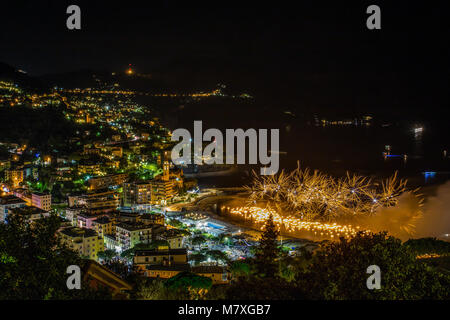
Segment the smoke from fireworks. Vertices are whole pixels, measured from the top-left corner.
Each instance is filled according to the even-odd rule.
[[[348,222],[356,221],[361,222],[369,228],[373,225],[385,230],[392,231],[396,234],[414,234],[415,225],[422,215],[421,211],[422,201],[417,195],[416,190],[405,192],[407,181],[397,177],[397,173],[385,180],[378,183],[369,178],[348,173],[344,178],[334,178],[317,171],[303,170],[299,167],[288,174],[283,171],[279,175],[265,176],[259,176],[254,172],[253,183],[246,189],[251,192],[248,201],[248,206],[264,203],[267,208],[299,218],[304,221],[335,222],[339,221]],[[398,212],[399,201],[403,201],[401,208],[405,207],[405,212]]]
[[[423,219],[421,219],[417,222],[416,231],[416,235],[422,237],[444,237],[448,238],[450,233],[450,180],[435,189],[435,193],[427,198],[423,206]]]

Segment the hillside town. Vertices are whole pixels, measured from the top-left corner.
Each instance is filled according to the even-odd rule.
[[[158,118],[151,118],[151,111],[133,103],[119,90],[114,93],[116,99],[111,99],[111,92],[83,92],[82,98],[61,96],[56,90],[53,94],[32,95],[13,83],[1,82],[3,97],[11,107],[32,101],[32,107],[38,110],[45,107],[62,106],[65,121],[72,122],[85,131],[76,130],[75,135],[65,137],[71,145],[51,150],[42,150],[23,139],[14,142],[0,141],[1,154],[0,163],[1,177],[0,221],[7,223],[8,217],[18,214],[30,222],[56,214],[62,221],[58,234],[61,242],[81,257],[105,265],[113,261],[124,266],[128,273],[136,272],[147,277],[167,279],[186,271],[211,278],[214,284],[228,284],[232,279],[227,263],[231,257],[235,259],[250,256],[249,242],[242,244],[242,233],[209,220],[207,215],[191,211],[169,211],[170,205],[175,204],[191,203],[203,195],[216,194],[217,190],[199,190],[196,178],[184,178],[183,169],[175,167],[170,158],[171,132],[158,123]]]

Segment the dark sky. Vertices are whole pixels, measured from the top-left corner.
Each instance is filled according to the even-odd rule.
[[[262,4],[265,2],[221,2],[123,1],[58,1],[12,1],[2,5],[1,20],[1,46],[0,60],[27,70],[32,74],[39,74],[86,68],[122,68],[130,62],[142,69],[151,69],[177,59],[193,58],[230,59],[238,63],[251,63],[263,65],[290,65],[294,68],[337,69],[360,68],[374,66],[395,69],[409,66],[408,58],[421,59],[412,50],[423,50],[419,46],[426,45],[428,51],[443,57],[442,46],[448,42],[448,30],[443,30],[447,15],[446,10],[435,1],[432,5],[425,2],[412,4],[408,1],[395,1],[395,5],[379,2],[382,12],[382,31],[369,31],[365,25],[367,5],[378,2],[359,1],[357,5],[350,5],[341,1],[298,1],[290,3],[277,2]],[[65,24],[67,16],[65,10],[69,4],[78,4],[82,11],[82,31],[67,31]],[[442,35],[440,43],[432,43],[430,38],[435,39]]]
[[[33,76],[88,68],[121,71],[131,62],[139,72],[154,72],[188,65],[195,70],[204,68],[210,72],[233,72],[236,80],[242,76],[266,81],[279,89],[290,85],[300,78],[319,79],[324,75],[339,82],[348,80],[348,88],[366,81],[374,83],[387,77],[396,82],[408,82],[409,90],[414,91],[418,88],[427,87],[428,97],[437,93],[442,104],[448,102],[449,57],[448,42],[449,36],[448,11],[444,1],[354,1],[294,1],[290,2],[206,1],[70,1],[10,1],[2,6],[0,17],[0,61],[25,70]],[[66,7],[71,4],[80,5],[82,14],[82,31],[72,31],[66,29]],[[366,7],[371,4],[379,4],[382,12],[382,30],[367,30],[366,25]]]

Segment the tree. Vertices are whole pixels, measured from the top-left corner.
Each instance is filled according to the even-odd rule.
[[[135,252],[136,249],[134,247],[123,251],[122,251],[121,255],[120,253],[121,258],[126,259],[130,261],[133,260],[133,259]]]
[[[194,262],[195,266],[196,265],[202,262],[206,261],[206,255],[203,254],[198,252],[198,253],[191,254],[189,257],[189,260]]]
[[[125,279],[129,275],[130,271],[128,266],[127,264],[122,262],[119,260],[109,260],[105,266],[105,267],[112,271],[120,276]]]
[[[272,215],[270,215],[267,220],[262,234],[255,252],[255,256],[256,268],[258,275],[262,277],[269,277],[273,278],[277,273],[278,268],[277,259],[279,257],[280,251],[277,244],[277,240],[278,232],[273,221]]]
[[[218,239],[219,243],[223,243],[224,244],[229,245],[231,244],[230,240],[232,236],[231,234],[227,233],[221,233],[220,235],[219,233]]]
[[[450,298],[450,292],[449,288],[450,278],[420,263],[415,259],[415,255],[408,247],[403,245],[399,239],[389,236],[385,232],[374,234],[365,234],[361,232],[351,239],[342,238],[338,241],[324,244],[316,251],[313,261],[308,270],[298,275],[297,286],[303,294],[313,299],[403,299],[437,299]],[[377,265],[381,271],[381,289],[368,290],[366,283],[368,277],[367,268],[372,265]]]
[[[200,246],[206,242],[206,239],[202,236],[197,236],[192,238],[191,242],[193,246],[198,246],[199,249],[200,247]]]
[[[200,276],[190,272],[182,272],[169,279],[165,283],[165,287],[178,292],[183,293],[188,292],[191,298],[197,300],[203,297],[211,287],[212,285],[212,280],[207,277]]]
[[[186,226],[180,221],[176,219],[169,219],[168,224],[176,228],[185,228]]]
[[[169,247],[170,245],[168,241],[166,240],[153,240],[148,246],[149,249],[158,249],[158,247]]]
[[[242,277],[249,276],[251,272],[251,265],[245,261],[237,260],[238,261],[233,261],[230,265],[230,269],[233,275],[233,278],[237,278]]]
[[[229,260],[227,254],[219,250],[210,250],[206,252],[206,255],[213,260],[217,261],[218,262],[227,263]]]
[[[107,262],[113,259],[117,254],[116,250],[108,249],[103,251],[98,252],[98,258],[102,259]]]
[[[410,239],[403,244],[409,247],[413,250],[415,254],[419,255],[428,254],[450,254],[450,243],[446,241],[435,239],[437,238],[422,238],[418,239]]]
[[[269,278],[262,279],[258,277],[240,277],[237,281],[230,285],[230,286],[226,292],[226,300],[281,300],[304,299],[304,297],[300,295],[294,286],[283,279]]]
[[[160,279],[155,279],[144,277],[140,277],[134,281],[133,291],[131,293],[131,299],[144,300],[186,300],[190,298],[188,292],[183,293],[167,288],[164,283],[164,280]]]
[[[86,283],[82,283],[82,290],[68,290],[66,283],[68,275],[66,271],[70,265],[78,265],[81,269],[84,263],[77,253],[67,248],[59,242],[56,233],[60,226],[60,218],[54,215],[31,222],[18,215],[9,215],[6,223],[0,223],[0,288],[0,300],[12,299],[16,300],[71,299],[110,299],[111,295],[105,292],[101,292],[90,288]]]

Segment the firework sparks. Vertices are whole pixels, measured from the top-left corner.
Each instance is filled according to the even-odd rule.
[[[344,178],[336,179],[316,171],[312,172],[308,169],[303,170],[299,167],[290,173],[282,171],[279,175],[265,176],[258,176],[255,172],[252,185],[246,187],[250,193],[248,206],[253,206],[258,202],[263,201],[267,203],[268,208],[274,208],[278,211],[291,213],[305,220],[312,221],[334,221],[339,218],[350,218],[358,216],[366,216],[375,215],[380,208],[396,206],[399,196],[405,191],[407,181],[397,177],[397,173],[379,184],[373,182],[370,178],[347,174]]]
[[[274,223],[278,229],[287,233],[309,235],[320,238],[337,239],[341,237],[347,238],[356,235],[357,232],[362,231],[365,233],[371,232],[369,230],[361,231],[359,226],[346,225],[342,225],[335,223],[323,223],[319,222],[305,221],[295,216],[290,215],[284,216],[273,210],[256,207],[243,207],[229,208],[222,208],[230,213],[229,214],[237,216],[258,225],[262,230],[267,220],[271,214],[274,222]]]

